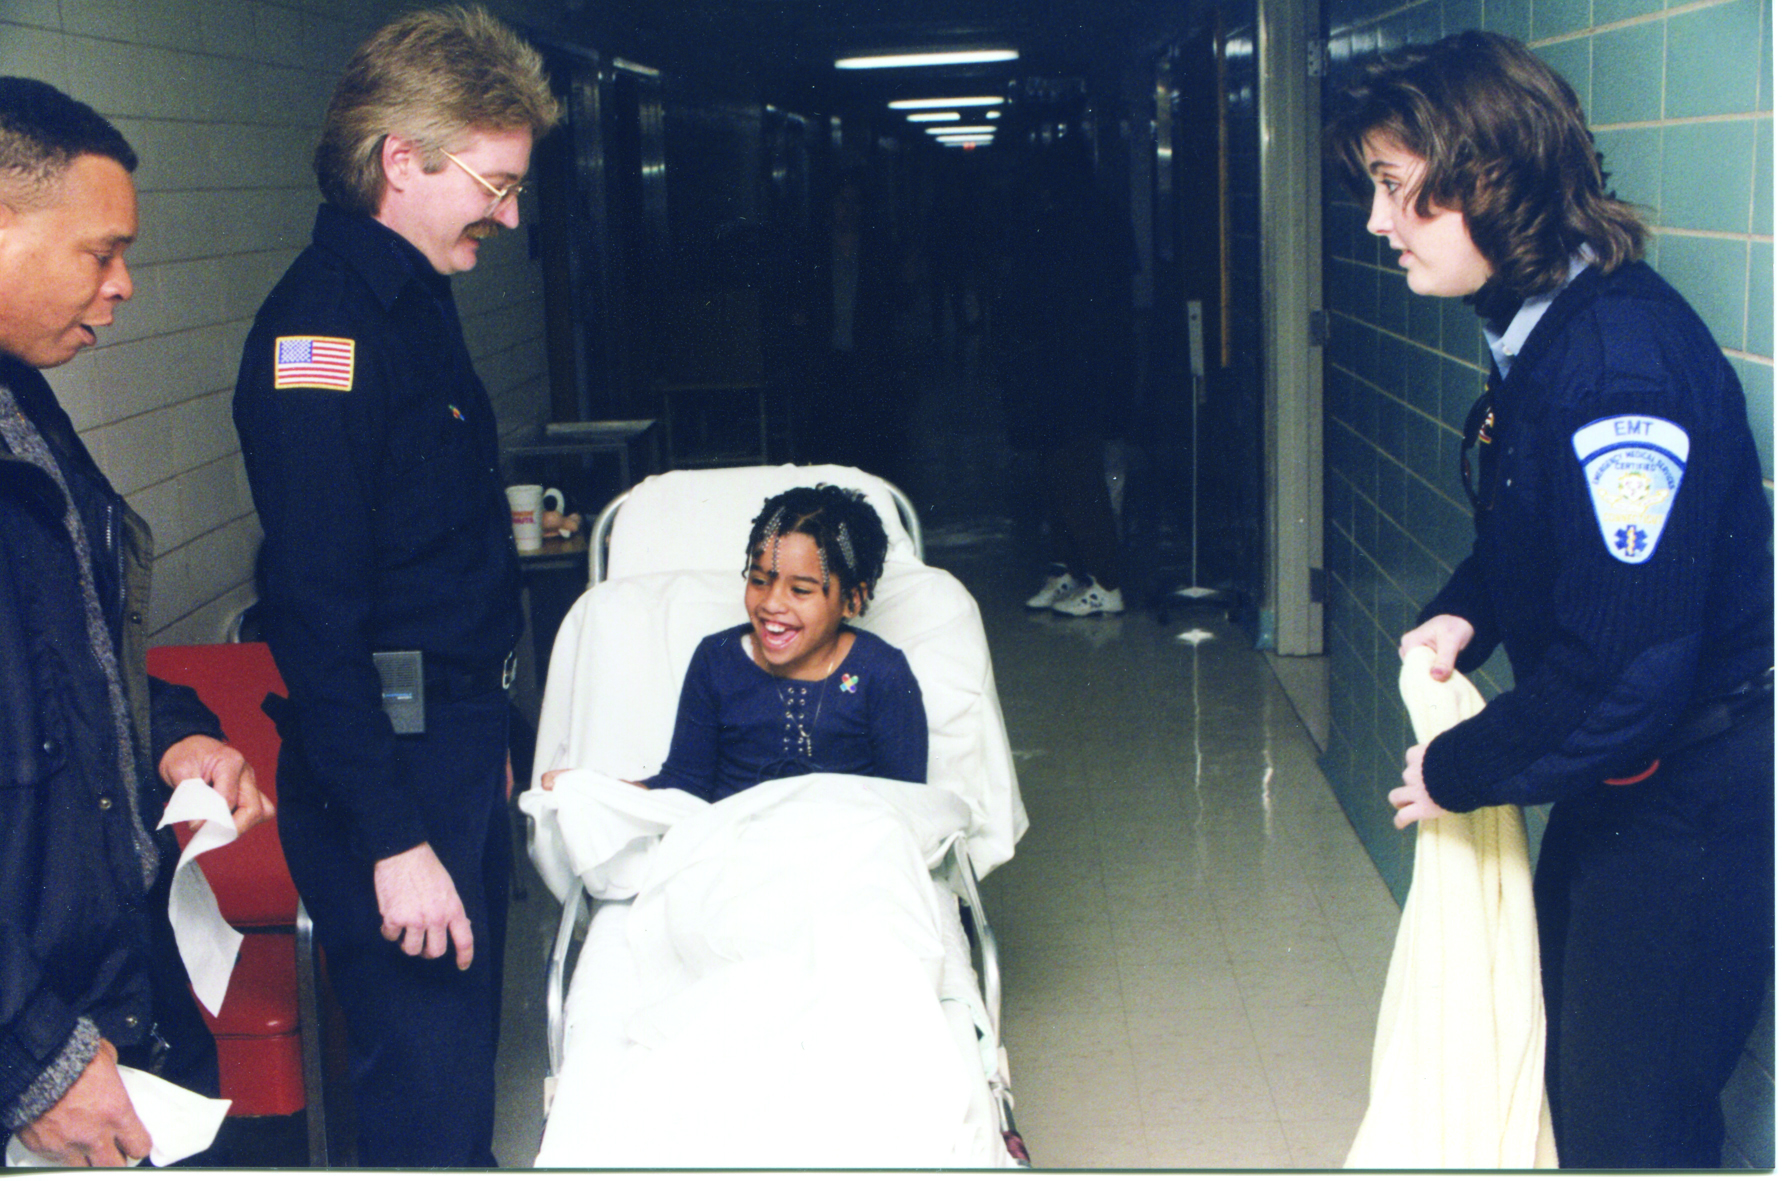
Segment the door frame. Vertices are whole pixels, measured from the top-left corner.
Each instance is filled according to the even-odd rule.
[[[1263,327],[1265,508],[1264,609],[1273,616],[1273,652],[1293,656],[1322,654],[1324,641],[1322,580],[1324,527],[1323,346],[1313,322],[1323,316],[1320,122],[1323,43],[1319,0],[1259,0],[1257,13],[1261,182],[1260,188]]]

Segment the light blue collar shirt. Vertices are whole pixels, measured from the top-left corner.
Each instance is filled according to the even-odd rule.
[[[1594,254],[1586,246],[1572,259],[1566,281],[1553,291],[1525,300],[1502,334],[1495,333],[1488,323],[1484,328],[1484,334],[1500,379],[1507,378],[1513,361],[1550,305],[1572,280],[1594,260]]]

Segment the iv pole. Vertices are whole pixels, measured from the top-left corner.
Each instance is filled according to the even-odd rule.
[[[1198,563],[1200,522],[1199,499],[1200,494],[1199,463],[1199,423],[1205,399],[1205,370],[1203,316],[1201,300],[1188,300],[1186,305],[1191,381],[1191,478],[1192,489],[1190,585],[1173,592],[1178,596],[1197,600],[1213,597],[1219,592],[1200,584]]]

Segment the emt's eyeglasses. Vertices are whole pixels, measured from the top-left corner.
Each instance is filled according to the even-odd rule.
[[[493,217],[505,201],[511,198],[517,199],[520,194],[525,191],[525,185],[519,181],[503,188],[497,187],[475,170],[470,167],[452,153],[441,149],[443,155],[472,178],[491,195],[491,203],[482,216],[486,219]]]

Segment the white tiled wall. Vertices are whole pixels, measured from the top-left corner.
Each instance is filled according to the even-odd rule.
[[[0,0],[0,73],[41,77],[114,120],[139,154],[141,237],[128,256],[137,292],[95,349],[47,375],[106,474],[154,527],[158,549],[151,626],[155,643],[211,642],[252,598],[253,558],[260,539],[229,410],[242,343],[261,300],[305,243],[319,198],[308,162],[325,106],[353,45],[401,5],[388,0]],[[542,420],[549,412],[540,277],[522,230],[485,244],[479,269],[456,283],[467,339],[506,433]],[[501,15],[547,29],[555,23],[546,0],[490,5]]]

